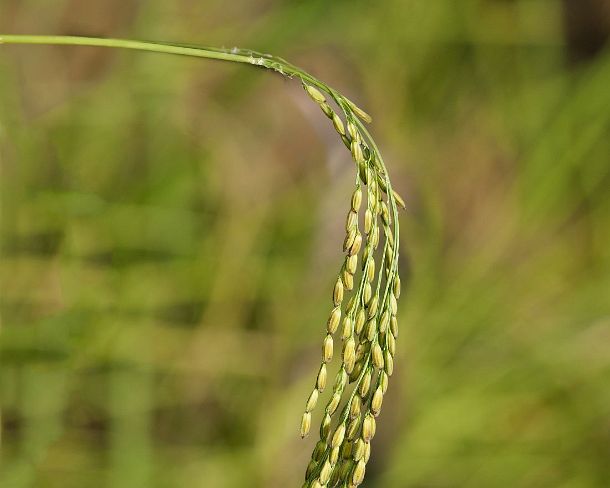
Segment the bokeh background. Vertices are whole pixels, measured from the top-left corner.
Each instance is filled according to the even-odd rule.
[[[301,412],[314,380],[333,282],[342,260],[343,223],[353,180],[353,164],[331,126],[295,82],[248,66],[152,54],[89,48],[0,46],[1,334],[0,367],[1,487],[299,487],[315,438],[298,439]],[[610,4],[604,0],[263,1],[1,0],[0,33],[97,35],[245,47],[284,56],[342,91],[374,115],[372,130],[384,153],[395,185],[409,203],[401,221],[403,293],[398,354],[364,487],[610,487],[610,63]]]

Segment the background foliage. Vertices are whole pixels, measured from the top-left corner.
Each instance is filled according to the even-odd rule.
[[[249,67],[167,56],[88,48],[0,46],[1,333],[0,392],[2,423],[0,482],[1,487],[299,487],[315,439],[298,439],[299,416],[313,382],[335,271],[340,266],[342,230],[354,168],[332,128],[295,83]],[[79,1],[3,0],[0,4],[0,32],[98,35],[247,47],[280,55],[314,73],[368,109],[395,185],[410,205],[402,220],[403,287],[397,367],[384,406],[364,487],[602,487],[608,484],[610,441],[610,218],[610,54],[604,46],[610,15],[607,2],[541,0],[323,1]]]

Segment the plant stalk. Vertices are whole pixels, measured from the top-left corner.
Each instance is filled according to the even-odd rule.
[[[105,47],[121,48],[162,53],[182,55],[253,64],[252,58],[244,54],[227,52],[204,47],[198,48],[164,44],[146,41],[141,41],[107,38],[100,38],[69,36],[35,35],[6,35],[0,34],[0,44],[28,44],[61,45]]]

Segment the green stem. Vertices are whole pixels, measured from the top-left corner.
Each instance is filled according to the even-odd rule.
[[[326,92],[336,99],[340,97],[338,93],[326,84],[304,71],[281,58],[241,49],[222,49],[200,46],[158,42],[107,38],[98,38],[74,36],[34,35],[8,35],[0,34],[0,44],[61,45],[119,48],[135,50],[195,57],[248,64],[274,70],[287,77],[298,77],[301,81],[309,83]],[[355,105],[345,97],[341,97],[347,102]]]
[[[181,46],[144,41],[139,41],[120,39],[67,36],[23,35],[0,35],[0,44],[33,44],[56,45],[88,46],[121,48],[162,53],[182,55],[237,62],[252,64],[256,64],[253,57],[237,53],[226,52],[204,47],[198,48]]]
[[[335,92],[324,83],[297,67],[280,58],[242,49],[221,49],[209,47],[160,42],[130,40],[122,39],[69,36],[37,35],[6,35],[0,34],[0,44],[61,45],[119,48],[195,57],[248,64],[274,70],[286,76],[291,77],[295,76],[329,93]]]

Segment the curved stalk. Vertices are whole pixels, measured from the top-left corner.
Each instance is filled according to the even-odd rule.
[[[0,44],[22,44],[84,46],[118,48],[195,57],[241,63],[273,70],[288,78],[298,78],[309,95],[332,122],[341,139],[350,151],[356,165],[356,186],[348,216],[344,249],[347,255],[333,293],[333,309],[327,325],[328,332],[324,344],[322,364],[312,394],[307,402],[300,433],[304,437],[310,432],[311,414],[326,383],[326,365],[333,357],[333,335],[337,331],[343,307],[345,315],[342,339],[350,342],[350,348],[344,348],[342,366],[335,382],[333,396],[326,406],[326,415],[321,430],[321,439],[316,446],[305,479],[305,487],[357,486],[362,482],[366,463],[370,454],[370,443],[375,431],[375,418],[379,413],[388,378],[392,373],[395,342],[398,332],[396,318],[400,284],[398,272],[399,238],[398,204],[405,205],[393,189],[381,153],[362,121],[370,122],[370,116],[351,101],[323,82],[281,58],[240,48],[222,49],[184,44],[104,38],[60,36],[0,35]],[[357,224],[362,200],[362,187],[366,187],[367,201],[365,216],[370,221],[363,237]],[[375,286],[375,259],[381,226],[385,233]],[[348,400],[338,417],[338,425],[330,437],[331,419],[337,410],[345,392]],[[360,282],[354,290],[354,278],[359,254],[362,258]],[[357,315],[367,317],[367,327],[363,330],[361,320],[359,330],[354,328]],[[354,292],[348,307],[342,305],[345,290]],[[357,397],[364,410],[352,413],[352,405]],[[326,95],[339,106],[339,114],[326,102]],[[374,368],[378,371],[375,385],[370,384]],[[355,384],[348,394],[345,389],[350,382]],[[360,352],[353,349],[357,339]],[[388,325],[390,315],[392,327]]]

